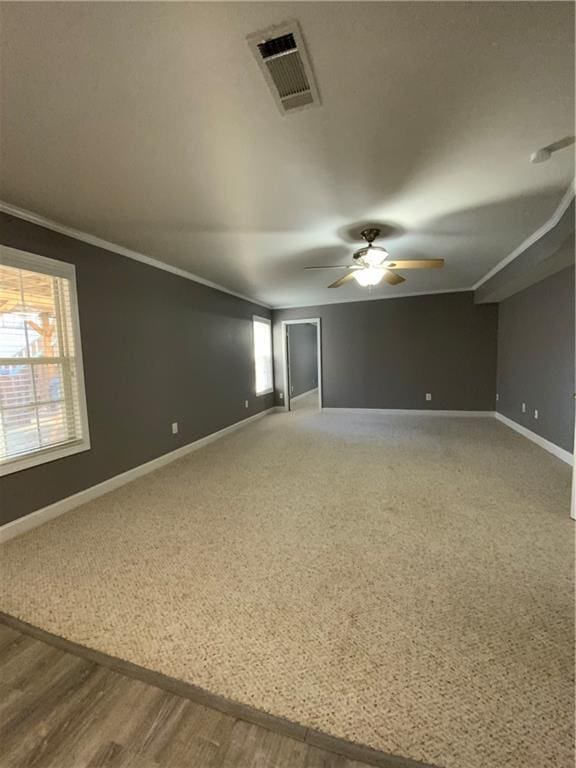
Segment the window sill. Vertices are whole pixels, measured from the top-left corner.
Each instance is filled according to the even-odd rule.
[[[255,395],[258,397],[273,393],[275,389],[271,388],[260,392],[256,392]]]
[[[31,454],[9,460],[4,463],[0,464],[0,476],[4,476],[50,462],[85,451],[90,450],[90,443],[86,440],[62,445],[45,449]]]

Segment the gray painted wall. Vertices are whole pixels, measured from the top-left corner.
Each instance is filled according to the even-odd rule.
[[[480,303],[501,302],[522,290],[574,264],[575,242],[575,205],[573,199],[557,224],[525,249],[520,256],[510,262],[484,283],[475,292],[475,302]]]
[[[494,411],[495,403],[497,320],[497,306],[491,304],[475,305],[472,292],[377,300],[273,311],[275,345],[276,403],[281,404],[281,319],[321,317],[322,373],[324,407],[482,410]],[[432,393],[432,402],[425,401],[426,392]]]
[[[0,215],[0,232],[2,244],[72,263],[76,265],[91,450],[0,478],[0,522],[8,522],[272,406],[273,394],[255,397],[252,340],[252,314],[270,317],[269,310],[194,282],[67,237],[7,215]],[[179,421],[180,434],[171,435],[171,422]]]
[[[317,387],[318,366],[317,355],[317,330],[316,325],[308,324],[287,325],[290,367],[289,376],[291,397],[295,397]]]
[[[573,451],[575,372],[575,313],[574,266],[559,272],[503,301],[500,305],[498,341],[498,411],[509,418],[568,451]],[[522,414],[521,403],[526,402],[527,412]],[[534,409],[539,410],[539,419],[534,419]]]

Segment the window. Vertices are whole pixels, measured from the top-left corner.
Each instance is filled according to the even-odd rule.
[[[89,443],[75,284],[75,268],[70,264],[2,247],[0,270],[0,474],[6,474],[88,449]]]
[[[255,367],[255,388],[257,396],[273,392],[272,344],[271,327],[271,323],[268,319],[254,316],[253,321],[254,355]]]

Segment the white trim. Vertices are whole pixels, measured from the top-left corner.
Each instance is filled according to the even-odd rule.
[[[345,414],[396,415],[433,416],[452,417],[461,417],[465,418],[474,417],[494,417],[494,411],[488,411],[455,410],[395,409],[357,408],[342,408],[326,407],[321,409],[325,413]]]
[[[86,503],[156,470],[233,432],[275,411],[275,408],[270,408],[233,424],[152,460],[106,480],[6,524],[0,527],[0,543],[5,542],[62,515]]]
[[[0,263],[15,269],[28,270],[52,277],[57,277],[67,279],[72,281],[76,279],[76,274],[75,265],[71,263],[58,260],[41,255],[11,247],[0,243]]]
[[[42,216],[0,200],[0,212],[10,215],[84,242],[94,246],[140,262],[152,267],[163,270],[249,302],[270,309],[270,305],[232,290],[180,268],[168,264],[148,256],[82,231],[59,223]]]
[[[295,304],[273,307],[278,310],[293,309],[301,309],[311,307],[329,306],[331,304],[336,304],[360,302],[373,300],[392,299],[398,299],[422,296],[466,292],[473,292],[514,260],[545,235],[557,226],[566,211],[574,199],[576,191],[573,180],[563,195],[558,206],[547,221],[475,283],[469,287],[453,289],[444,289],[433,291],[412,292],[408,293],[385,295],[369,295],[362,298],[349,298],[329,303]]]
[[[494,415],[497,420],[512,429],[571,466],[574,464],[574,457],[570,452],[551,442],[525,427],[512,420],[497,411]]]
[[[295,402],[315,392],[318,392],[318,387],[315,387],[311,389],[296,396],[290,397],[290,402],[294,403]]]
[[[25,453],[20,456],[15,456],[0,463],[0,477],[4,477],[45,463],[49,463],[75,454],[90,450],[90,444],[89,435],[85,439],[77,440],[73,442],[64,443],[56,446],[50,446]]]
[[[74,360],[81,433],[80,438],[58,445],[50,446],[25,453],[19,457],[10,458],[0,464],[0,476],[4,476],[88,450],[91,446],[84,372],[78,296],[75,265],[0,244],[0,263],[19,269],[29,270],[67,280],[69,284],[71,321],[74,349]],[[65,358],[53,358],[59,361]]]
[[[572,480],[571,489],[571,502],[570,515],[572,519],[576,520],[576,460],[573,464]],[[573,455],[576,456],[576,410],[575,408],[574,419],[574,434]],[[576,398],[576,393],[574,393],[572,397]],[[575,340],[575,353],[576,351],[576,338]]]
[[[322,376],[322,356],[321,333],[321,318],[318,317],[314,318],[306,318],[281,321],[282,351],[282,373],[284,404],[281,409],[288,412],[290,409],[290,402],[295,398],[291,398],[288,389],[288,370],[287,357],[288,351],[286,341],[286,326],[290,325],[305,324],[312,324],[316,325],[317,331],[317,362],[318,366],[317,375],[319,399],[319,408],[322,409],[323,401]]]
[[[570,515],[572,519],[576,520],[576,462],[573,462],[572,482],[571,487],[571,504]],[[574,456],[576,456],[576,412],[575,414],[574,437]]]
[[[170,265],[156,259],[68,226],[60,224],[50,219],[0,200],[0,211],[76,239],[177,275],[222,292],[235,296],[251,303],[271,309],[297,309],[374,300],[407,298],[420,296],[467,292],[473,292],[515,259],[557,225],[574,198],[576,190],[572,181],[551,217],[537,230],[470,287],[437,290],[388,295],[380,295],[351,298],[327,303],[297,304],[274,306],[236,292],[221,285],[200,277],[188,271]]]
[[[286,409],[282,406],[276,406],[249,417],[152,460],[106,480],[22,517],[0,526],[0,544],[46,523],[86,503],[156,470],[235,431],[271,413],[285,413]],[[526,437],[567,463],[572,465],[573,457],[570,453],[521,426],[499,413],[488,411],[457,411],[345,408],[322,408],[323,412],[329,413],[392,414],[461,417],[492,417]]]
[[[574,182],[572,182],[564,194],[558,206],[550,218],[539,228],[477,282],[473,285],[472,290],[476,290],[487,281],[524,252],[550,231],[557,225],[571,203],[575,195]]]

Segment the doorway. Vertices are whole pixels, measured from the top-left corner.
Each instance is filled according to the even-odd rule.
[[[572,519],[576,520],[576,409],[575,412],[574,435],[573,465],[572,472],[572,481],[571,504],[571,510],[570,514]],[[576,399],[576,393],[572,396]]]
[[[321,328],[319,318],[309,318],[300,320],[282,321],[284,397],[284,410],[297,412],[318,410],[322,408]]]

